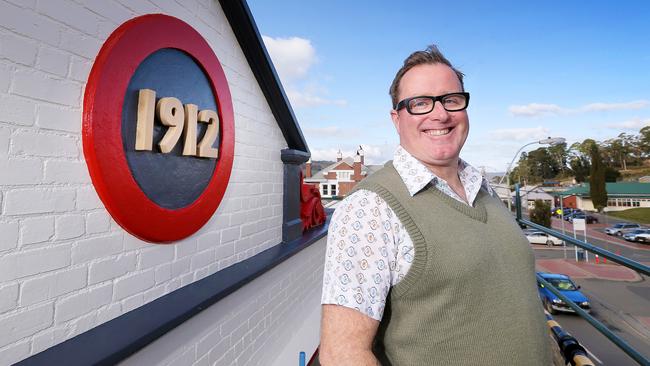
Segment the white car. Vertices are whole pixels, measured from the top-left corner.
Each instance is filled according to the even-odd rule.
[[[634,241],[639,242],[646,243],[650,243],[650,230],[645,233],[641,233],[636,235]]]
[[[531,244],[545,244],[548,246],[558,245],[562,245],[563,241],[560,239],[540,231],[530,232],[525,234],[526,237]]]
[[[633,223],[618,223],[611,227],[606,228],[605,231],[606,234],[611,235],[621,236],[635,229],[642,229],[642,228],[639,224]]]

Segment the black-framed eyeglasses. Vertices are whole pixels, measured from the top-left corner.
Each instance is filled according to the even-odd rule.
[[[467,108],[469,103],[470,95],[468,92],[458,92],[454,93],[450,93],[438,96],[417,96],[405,99],[399,102],[394,110],[399,110],[405,107],[410,114],[415,115],[427,114],[433,110],[436,101],[439,101],[445,110],[450,112],[461,111]]]

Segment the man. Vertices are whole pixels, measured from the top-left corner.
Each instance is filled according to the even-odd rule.
[[[532,251],[517,225],[477,170],[458,157],[469,132],[468,107],[469,94],[464,91],[463,74],[452,66],[434,45],[425,50],[411,54],[397,73],[390,90],[393,108],[390,115],[401,140],[393,161],[358,185],[353,193],[342,201],[334,214],[329,228],[323,287],[320,360],[323,365],[484,365],[550,365],[543,313],[537,293]]]

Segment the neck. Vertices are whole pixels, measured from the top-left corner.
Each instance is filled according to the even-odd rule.
[[[456,160],[455,163],[448,165],[441,166],[437,165],[432,165],[423,163],[433,174],[449,183],[459,180],[458,173],[458,160]]]

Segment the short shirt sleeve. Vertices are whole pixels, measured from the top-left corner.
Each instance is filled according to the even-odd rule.
[[[355,309],[372,318],[378,320],[382,318],[387,297],[391,286],[403,277],[398,260],[400,237],[404,236],[405,232],[394,233],[401,228],[398,220],[395,226],[396,217],[383,199],[373,192],[365,190],[359,190],[341,201],[334,213],[329,227],[323,281],[322,304],[335,304]]]

